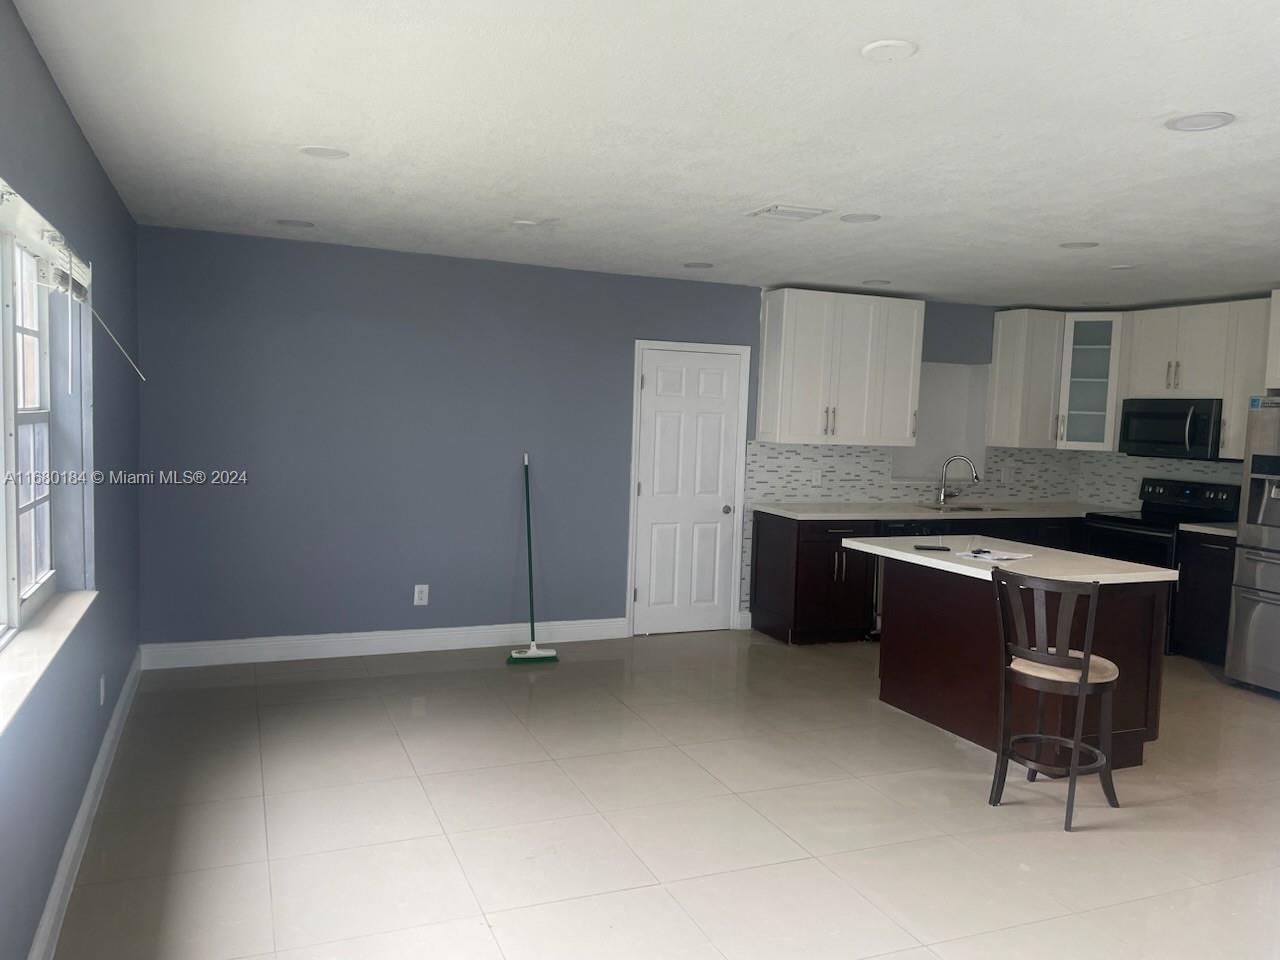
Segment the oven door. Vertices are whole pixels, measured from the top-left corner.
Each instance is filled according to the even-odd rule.
[[[1118,446],[1120,452],[1136,456],[1142,456],[1208,460],[1218,459],[1219,450],[1222,401],[1218,399],[1125,399],[1122,408]]]
[[[1176,531],[1157,530],[1128,525],[1103,518],[1087,517],[1083,523],[1085,552],[1093,555],[1154,566],[1172,568],[1175,564],[1174,554],[1176,538]]]

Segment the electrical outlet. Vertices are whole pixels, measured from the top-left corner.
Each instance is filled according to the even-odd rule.
[[[100,675],[99,682],[99,703],[100,707],[105,706],[105,675]]]
[[[823,483],[823,478],[821,469],[815,469],[810,472],[810,484],[815,487],[821,487]]]
[[[429,599],[429,585],[424,584],[420,585],[415,585],[413,596],[413,604],[416,606],[428,605]]]

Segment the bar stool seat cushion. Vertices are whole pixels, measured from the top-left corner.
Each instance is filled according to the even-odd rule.
[[[1078,683],[1080,679],[1081,669],[1044,664],[1013,656],[1010,666],[1011,670],[1030,676],[1067,683]],[[1090,659],[1090,665],[1088,682],[1095,684],[1111,682],[1118,678],[1119,672],[1117,665],[1111,661],[1097,654],[1093,654]],[[1080,651],[1072,650],[1068,652],[1072,658],[1081,659],[1083,655]]]

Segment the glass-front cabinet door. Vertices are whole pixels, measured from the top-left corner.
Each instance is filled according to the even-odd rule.
[[[1076,313],[1066,315],[1057,447],[1067,449],[1114,450],[1120,344],[1120,313]]]

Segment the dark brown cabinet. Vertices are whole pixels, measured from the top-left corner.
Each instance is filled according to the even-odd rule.
[[[839,522],[797,521],[757,512],[753,523],[751,605],[753,628],[788,643],[810,643],[864,639],[874,622],[874,562],[868,555],[842,549],[839,541],[848,536],[876,536],[879,526],[874,522]]]
[[[875,627],[875,559],[869,555],[841,548],[840,540],[850,537],[968,534],[997,537],[1037,545],[1071,550],[1077,521],[1071,518],[1023,519],[997,517],[870,521],[798,521],[758,511],[754,513],[750,602],[753,628],[788,643],[809,643],[864,639]]]
[[[1178,534],[1177,554],[1180,576],[1174,599],[1174,613],[1170,641],[1170,652],[1219,665],[1224,664],[1228,632],[1234,568],[1235,540],[1225,537],[1182,532]]]

